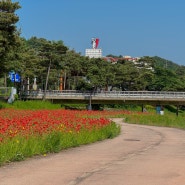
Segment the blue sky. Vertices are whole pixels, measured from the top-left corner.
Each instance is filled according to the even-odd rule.
[[[12,0],[19,2],[22,8],[16,12],[20,18],[18,25],[22,32],[22,36],[28,39],[33,36],[45,38],[49,40],[62,40],[66,46],[84,55],[86,48],[91,48],[91,38],[96,37],[100,39],[99,48],[102,48],[104,56],[109,54],[118,55],[129,55],[133,57],[150,56],[158,56],[174,62],[181,65],[185,65],[185,0]]]

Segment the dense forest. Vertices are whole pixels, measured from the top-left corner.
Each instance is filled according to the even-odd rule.
[[[137,62],[128,61],[123,59],[119,60],[114,64],[105,60],[102,58],[90,58],[83,56],[74,50],[70,50],[64,43],[62,40],[54,41],[48,40],[44,38],[38,38],[34,36],[29,39],[22,38],[15,24],[20,20],[15,13],[20,7],[19,3],[14,3],[9,0],[4,1],[0,1],[0,82],[0,86],[15,86],[20,90],[26,90],[29,78],[30,85],[30,89],[33,89],[34,78],[36,79],[37,85],[37,89],[46,90],[58,90],[62,87],[63,90],[88,90],[95,89],[133,91],[131,90],[164,91],[185,91],[185,66],[181,66],[157,56],[154,57],[146,56],[141,57]],[[18,74],[21,78],[20,82],[12,82],[9,76],[10,72]],[[114,56],[110,54],[113,57],[120,59],[120,56]]]

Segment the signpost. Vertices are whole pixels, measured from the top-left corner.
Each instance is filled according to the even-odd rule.
[[[19,82],[20,83],[21,82],[21,78],[19,74],[14,72],[10,72],[9,75],[11,82]]]

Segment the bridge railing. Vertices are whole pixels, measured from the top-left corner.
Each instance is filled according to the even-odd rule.
[[[142,98],[165,98],[163,99],[169,98],[167,99],[172,98],[185,98],[185,92],[176,92],[160,91],[106,91],[108,92],[98,93],[94,95],[97,96],[115,97],[115,96],[119,97]]]
[[[54,90],[50,91],[45,91],[47,92],[41,91],[31,91],[27,92],[26,96],[32,96],[30,97],[37,96],[42,96],[46,95],[48,97],[60,97],[65,96],[76,97],[78,96],[83,97],[87,96],[98,97],[104,97],[109,98],[113,97],[137,98],[152,98],[157,99],[155,98],[164,99],[185,99],[185,92],[181,92],[165,91],[86,91],[86,92],[70,90],[65,90],[61,91],[57,90]]]

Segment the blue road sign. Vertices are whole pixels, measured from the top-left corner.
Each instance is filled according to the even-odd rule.
[[[10,72],[9,75],[11,82],[20,82],[21,80],[21,78],[19,74],[18,73]]]

